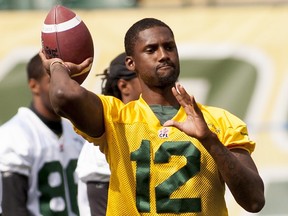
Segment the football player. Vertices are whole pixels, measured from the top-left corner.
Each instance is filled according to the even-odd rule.
[[[43,65],[38,53],[28,62],[27,69],[28,84],[32,95],[32,101],[30,107],[20,107],[16,115],[14,116],[0,127],[1,146],[0,151],[0,169],[2,173],[3,187],[3,200],[2,202],[3,214],[9,216],[39,215],[52,216],[58,215],[65,216],[74,216],[79,214],[77,203],[77,176],[75,172],[77,160],[84,143],[84,139],[75,133],[71,123],[66,119],[61,118],[58,114],[55,113],[51,105],[49,96],[50,78]]]

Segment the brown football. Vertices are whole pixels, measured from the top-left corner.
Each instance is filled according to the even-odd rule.
[[[47,58],[59,58],[66,62],[71,62],[77,64],[79,64],[89,57],[94,57],[94,49],[92,37],[89,30],[85,24],[80,17],[76,15],[73,11],[65,7],[60,5],[56,5],[50,10],[45,19],[41,33],[42,47]],[[88,75],[90,71],[92,64],[80,73],[71,77],[75,80],[81,85]]]

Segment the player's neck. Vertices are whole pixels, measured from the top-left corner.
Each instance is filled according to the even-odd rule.
[[[56,120],[52,120],[47,118],[39,113],[35,107],[33,103],[31,103],[30,108],[39,118],[49,129],[53,131],[56,135],[61,136],[63,131],[61,119]]]
[[[167,90],[155,91],[151,90],[146,92],[143,91],[142,93],[142,97],[148,105],[156,105],[156,104],[164,106],[171,106],[176,107],[180,105],[172,93],[171,89],[165,89]]]

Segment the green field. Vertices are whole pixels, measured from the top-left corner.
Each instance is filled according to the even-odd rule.
[[[0,102],[1,100],[0,107],[0,124],[2,124],[15,114],[17,111],[18,107],[23,106],[29,106],[30,102],[31,96],[30,92],[28,88],[26,74],[26,63],[20,63],[22,64],[15,65],[15,67],[8,73],[6,75],[0,82]]]

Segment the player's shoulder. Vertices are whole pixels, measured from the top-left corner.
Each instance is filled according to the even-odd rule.
[[[14,133],[21,131],[25,131],[29,130],[30,126],[29,125],[36,121],[34,117],[32,116],[34,115],[36,116],[31,110],[25,107],[22,107],[18,109],[17,113],[2,125],[1,124],[0,131],[4,131],[6,132],[10,130],[15,132]]]
[[[21,150],[25,149],[24,152],[32,146],[32,142],[31,141],[35,135],[35,131],[38,130],[36,125],[38,125],[35,120],[37,117],[30,109],[26,108],[19,108],[17,114],[16,114],[9,120],[0,127],[0,135],[2,143],[2,148],[5,153],[6,148],[7,149],[17,149],[18,153],[20,150],[19,145],[21,146]]]
[[[234,115],[232,114],[227,110],[223,108],[214,106],[205,105],[198,103],[197,104],[198,106],[204,115],[204,116],[206,115],[210,115],[215,117],[215,118],[227,115]]]
[[[198,103],[198,106],[202,112],[206,121],[216,124],[232,125],[237,126],[242,125],[246,125],[244,121],[242,120],[237,116],[229,111],[223,108],[219,107],[203,105]]]
[[[109,110],[115,110],[115,109],[117,110],[122,108],[125,104],[119,99],[113,96],[103,95],[98,95],[101,101],[104,108],[104,109]]]
[[[202,112],[204,111],[205,113],[205,111],[210,112],[217,111],[215,112],[220,111],[224,111],[224,109],[219,107],[213,106],[208,105],[197,102],[198,107],[199,107]]]
[[[106,113],[110,113],[110,116],[118,117],[118,114],[125,112],[125,113],[129,112],[133,112],[135,108],[136,101],[131,101],[125,104],[119,99],[113,96],[99,95],[99,97],[101,100]]]

